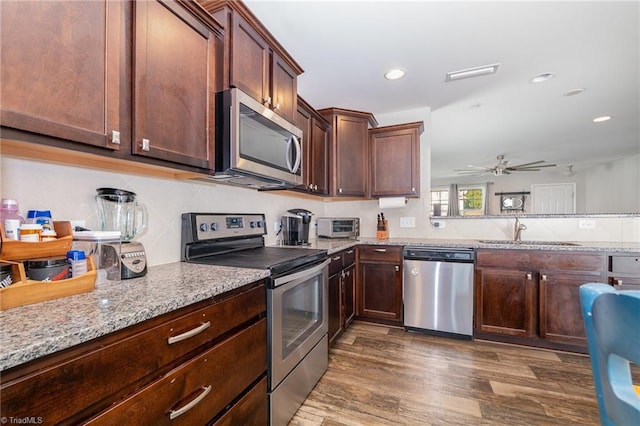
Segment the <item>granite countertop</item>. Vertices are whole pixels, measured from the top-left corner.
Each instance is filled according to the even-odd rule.
[[[464,239],[437,239],[415,238],[391,238],[387,240],[380,240],[370,237],[362,237],[357,240],[349,239],[317,239],[310,242],[309,248],[327,249],[329,255],[342,250],[362,244],[405,246],[441,247],[462,248],[487,249],[543,250],[566,251],[598,251],[614,253],[618,252],[627,253],[640,253],[640,242],[636,243],[628,242],[568,242],[576,245],[562,245],[552,241],[547,244],[534,241],[523,241],[517,244],[507,241],[503,243],[499,240],[489,239],[478,240]],[[490,244],[482,241],[492,241]]]
[[[98,282],[94,291],[87,293],[7,310],[0,312],[0,371],[73,346],[226,292],[269,276],[268,270],[202,265],[178,262],[151,267],[145,277],[115,283],[110,281]],[[384,241],[373,238],[361,238],[357,240],[347,239],[315,239],[306,247],[327,250],[329,255],[362,244],[405,246],[486,248],[523,250],[598,251],[613,253],[640,253],[640,243],[592,242],[577,242],[577,246],[533,244],[486,244],[476,240],[446,239],[394,238]]]
[[[151,267],[145,277],[116,282],[110,281],[97,282],[95,290],[91,292],[7,310],[0,312],[0,371],[73,346],[226,292],[269,276],[269,270],[261,270],[181,263],[180,262]]]

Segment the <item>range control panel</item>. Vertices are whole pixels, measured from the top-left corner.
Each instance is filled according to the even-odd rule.
[[[189,243],[206,240],[212,240],[241,237],[258,236],[264,235],[267,233],[264,214],[230,214],[208,213],[186,213],[182,215],[183,225],[183,236],[186,227],[191,241],[185,241]]]

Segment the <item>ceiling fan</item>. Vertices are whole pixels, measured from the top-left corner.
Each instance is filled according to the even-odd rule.
[[[460,174],[482,174],[490,172],[495,176],[510,174],[513,172],[522,171],[538,171],[542,168],[551,167],[555,167],[557,164],[541,164],[546,162],[542,160],[512,166],[508,166],[508,160],[504,160],[504,155],[498,155],[497,157],[498,163],[493,167],[486,167],[470,165],[467,166],[475,170],[464,169],[462,170],[458,169],[456,171]]]

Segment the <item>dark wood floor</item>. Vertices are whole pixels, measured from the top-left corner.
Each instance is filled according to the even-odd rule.
[[[339,339],[330,352],[329,368],[290,423],[303,426],[380,425],[598,425],[599,421],[589,358],[586,356],[477,341],[471,342],[406,332],[402,329],[355,322]]]

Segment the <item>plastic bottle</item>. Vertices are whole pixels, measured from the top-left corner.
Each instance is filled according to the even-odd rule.
[[[8,219],[15,219],[20,220],[20,224],[24,223],[24,218],[18,214],[19,207],[18,205],[18,201],[14,199],[2,199],[0,203],[0,220],[3,222]]]
[[[85,252],[81,250],[71,250],[67,252],[67,260],[69,264],[69,268],[71,273],[71,277],[76,277],[85,274],[87,271],[87,262]]]

